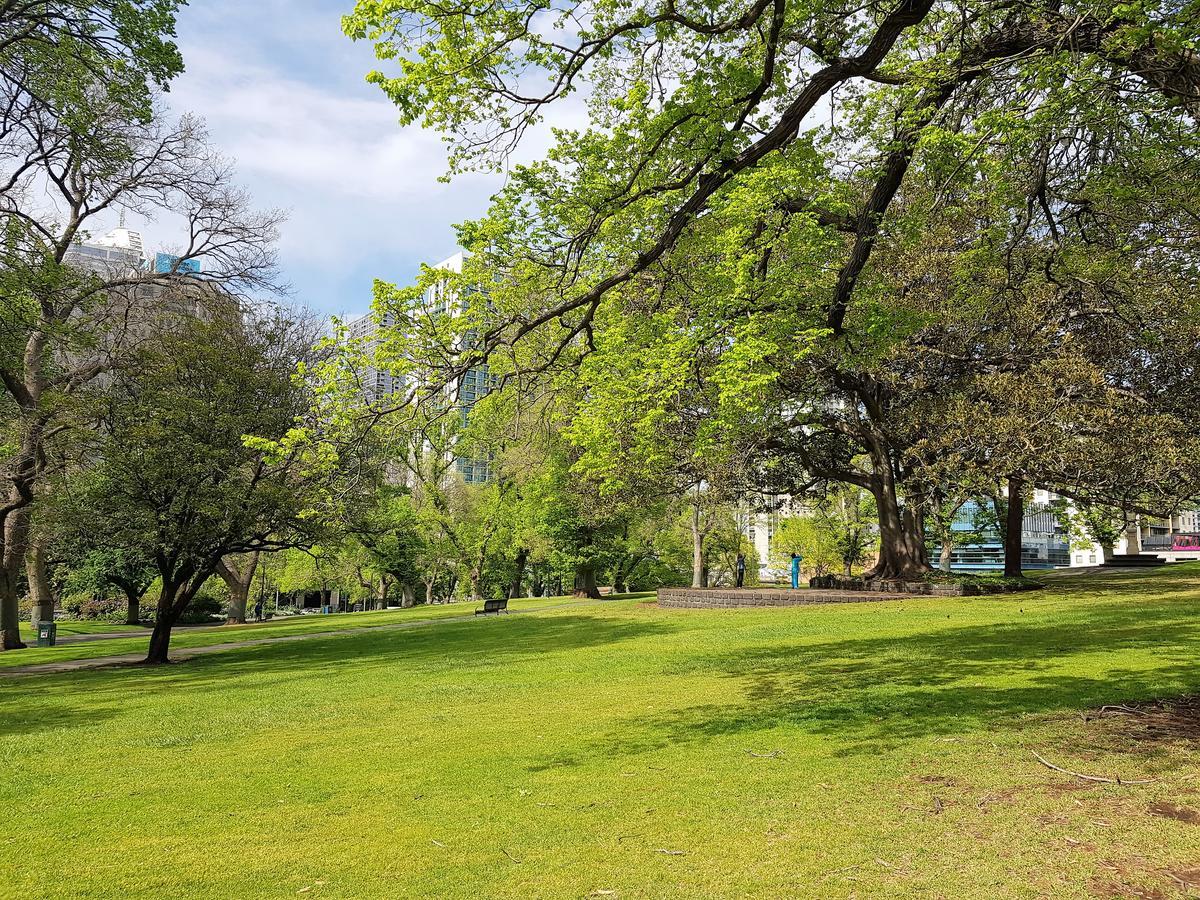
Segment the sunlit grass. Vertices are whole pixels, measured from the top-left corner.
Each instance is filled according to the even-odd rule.
[[[8,896],[88,897],[1063,897],[1184,895],[1174,876],[1200,865],[1200,826],[1150,813],[1155,801],[1200,808],[1200,754],[1194,741],[1132,741],[1121,715],[1084,723],[1086,709],[1200,689],[1200,566],[1060,580],[1043,592],[1004,597],[923,599],[834,606],[730,611],[664,610],[644,601],[626,601],[236,649],[160,670],[119,669],[0,681],[0,853]],[[1065,767],[1092,774],[1154,780],[1151,785],[1090,785],[1041,767],[1031,750]]]

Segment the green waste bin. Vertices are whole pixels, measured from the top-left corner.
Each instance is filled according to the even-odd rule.
[[[42,647],[50,647],[55,646],[57,626],[55,622],[42,622],[38,624],[37,642],[37,646]]]

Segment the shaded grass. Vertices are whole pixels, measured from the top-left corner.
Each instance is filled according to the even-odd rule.
[[[406,622],[465,617],[473,618],[478,604],[458,602],[370,612],[295,616],[237,625],[217,625],[210,627],[180,626],[173,631],[171,650],[283,636],[329,632],[402,624]],[[98,638],[84,642],[58,644],[53,648],[29,646],[26,650],[0,653],[0,674],[6,668],[130,654],[144,654],[148,646],[149,628],[145,636],[105,639]],[[532,611],[573,602],[571,597],[533,598],[510,601],[509,608],[515,611]],[[92,623],[63,623],[82,626],[79,630],[65,631],[61,627],[59,633],[105,634]],[[117,633],[137,630],[129,626],[112,627]],[[648,597],[653,595],[641,594],[628,597]]]
[[[754,610],[667,610],[633,601],[237,649],[161,670],[105,670],[0,683],[0,855],[11,896],[298,896],[365,897],[429,896],[816,897],[1080,897],[1142,890],[1182,895],[1169,873],[1200,866],[1200,826],[1151,813],[1153,803],[1200,808],[1200,751],[1187,741],[1134,741],[1116,718],[1084,723],[1079,712],[1091,707],[1200,689],[1200,565],[1146,572],[1061,579],[1037,594]],[[1156,781],[1146,786],[1087,785],[1043,768],[1030,755],[1034,749],[1068,769]]]

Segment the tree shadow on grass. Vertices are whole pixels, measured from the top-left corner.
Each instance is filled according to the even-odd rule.
[[[560,614],[542,616],[524,615],[482,620],[448,620],[410,628],[382,629],[225,650],[161,667],[121,667],[12,679],[0,685],[0,736],[93,724],[120,714],[134,698],[140,700],[168,693],[178,697],[191,693],[199,695],[217,686],[295,691],[300,678],[340,677],[352,665],[357,677],[370,667],[408,667],[417,670],[468,672],[498,669],[520,658],[606,646],[672,630],[667,623]]]
[[[694,658],[665,674],[735,680],[743,699],[738,703],[688,705],[667,714],[632,718],[600,739],[594,749],[600,755],[621,756],[730,735],[748,735],[783,727],[828,737],[839,756],[889,752],[917,739],[964,734],[999,727],[1029,714],[1048,714],[1196,690],[1200,683],[1200,624],[1195,603],[1168,602],[1099,603],[1064,616],[1057,622],[1036,621],[948,628],[891,638],[856,638],[816,643],[780,644]]]

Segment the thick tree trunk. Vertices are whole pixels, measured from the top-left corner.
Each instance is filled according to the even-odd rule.
[[[434,583],[432,579],[424,582],[425,590],[425,602],[428,606],[433,603],[433,599]]]
[[[215,569],[230,590],[230,603],[227,624],[241,624],[246,622],[246,615],[249,593],[257,567],[260,555],[257,550],[239,559],[222,559]]]
[[[514,572],[509,588],[508,595],[510,599],[515,599],[523,596],[522,588],[525,570],[529,554],[529,551],[525,548],[520,548],[517,553],[515,561]]]
[[[27,546],[30,512],[27,506],[11,511],[3,520],[3,546],[0,552],[0,650],[15,650],[27,647],[20,637],[20,574],[23,568]]]
[[[164,580],[161,592],[157,604],[155,622],[145,663],[149,665],[161,665],[169,662],[168,654],[172,630],[187,604],[181,603],[181,592],[184,588],[170,581]]]
[[[1004,543],[1004,573],[1006,577],[1022,577],[1022,544],[1024,513],[1023,480],[1019,478],[1010,478],[1008,482],[1008,493],[1005,518]]]
[[[546,590],[547,586],[543,577],[536,574],[533,576],[532,589],[532,596],[537,597],[542,597],[546,595]]]
[[[415,591],[412,584],[406,582],[401,585],[401,608],[412,608],[415,604]]]
[[[908,580],[921,578],[931,570],[919,519],[912,510],[903,508],[899,502],[889,467],[885,465],[886,473],[873,481],[872,492],[876,501],[879,519],[880,542],[879,559],[876,565],[865,574],[867,578]]]
[[[35,630],[41,621],[53,621],[54,616],[55,600],[50,583],[44,544],[39,538],[31,542],[26,555],[25,566],[29,594],[32,604],[31,621]]]
[[[125,624],[132,625],[136,625],[140,624],[140,607],[141,595],[133,591],[126,591],[127,603],[127,612]]]
[[[592,563],[581,563],[576,566],[573,590],[573,596],[583,598],[602,599],[596,583],[596,573]]]
[[[230,587],[230,604],[227,619],[227,624],[241,624],[246,622],[247,618],[246,612],[248,603],[249,585],[235,584]]]
[[[20,637],[19,623],[20,619],[20,602],[17,581],[8,567],[0,567],[0,612],[2,612],[5,625],[0,635],[0,650],[9,650],[22,649],[26,647]]]

